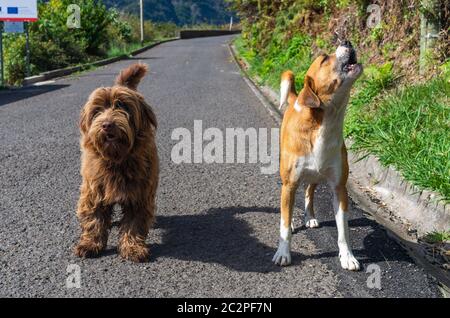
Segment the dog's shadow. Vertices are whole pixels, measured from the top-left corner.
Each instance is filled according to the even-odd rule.
[[[164,257],[192,261],[198,261],[208,263],[217,263],[236,271],[253,272],[266,272],[281,271],[280,267],[273,264],[271,260],[276,250],[272,247],[262,243],[253,235],[253,230],[246,222],[237,215],[249,212],[266,213],[279,213],[278,209],[267,207],[228,207],[210,209],[200,214],[195,215],[159,216],[155,227],[163,231],[161,244],[151,244],[151,261]],[[292,253],[293,263],[300,263],[304,256],[297,253]]]
[[[362,210],[351,200],[349,200],[349,219],[350,241],[353,253],[360,263],[363,269],[368,264],[383,262],[389,264],[390,261],[397,262],[414,263],[405,250],[400,246],[398,242],[391,237],[392,234],[374,220],[367,217],[367,214]],[[319,228],[313,229],[306,229],[304,225],[300,228],[297,228],[295,232],[306,230],[308,233],[308,238],[314,241],[320,249],[320,253],[313,254],[310,258],[323,259],[328,259],[335,265],[339,266],[338,256],[337,235],[337,228],[334,215],[333,204],[333,196],[328,186],[324,185],[319,185],[316,190],[315,211],[320,223]],[[297,191],[296,204],[297,209],[301,209],[304,205],[304,191]]]
[[[215,208],[193,215],[158,215],[154,230],[161,230],[162,234],[161,243],[151,243],[152,239],[148,239],[151,254],[149,262],[154,262],[161,258],[171,258],[180,260],[219,264],[235,271],[264,273],[271,272],[280,272],[282,268],[273,264],[272,260],[278,241],[272,247],[261,242],[253,229],[241,215],[247,213],[260,213],[277,214],[278,221],[279,208],[269,207],[251,207],[231,206],[233,207]],[[396,242],[387,236],[386,231],[374,221],[368,219],[356,212],[354,216],[349,222],[349,227],[360,233],[353,235],[353,240],[357,240],[353,250],[361,265],[391,260],[413,262],[405,253],[399,253],[400,248]],[[315,259],[330,259],[338,266],[338,255],[336,225],[333,217],[324,213],[319,229],[307,229],[303,226],[296,229],[293,239],[300,239],[295,234],[301,231],[310,231],[309,240],[320,236],[319,249],[315,254],[306,256],[295,252],[291,252],[293,266],[298,265],[308,258]],[[101,256],[107,256],[117,253],[117,248],[110,247],[103,252]],[[278,236],[277,225],[269,224],[273,231],[264,235]]]
[[[239,214],[250,213],[276,213],[278,221],[279,208],[269,207],[238,207],[214,208],[197,215],[158,216],[156,228],[162,230],[162,244],[150,244],[151,254],[151,262],[163,257],[189,261],[194,261],[219,264],[236,271],[245,272],[280,272],[282,268],[272,263],[272,258],[276,250],[278,239],[273,246],[269,246],[260,241],[252,228]],[[360,211],[354,211],[356,215],[349,221],[349,229],[354,229],[353,238],[355,245],[353,251],[363,267],[367,264],[391,261],[413,262],[396,242],[390,238],[382,226],[360,214]],[[309,239],[315,240],[319,235],[327,237],[316,242],[318,249],[313,255],[305,255],[291,251],[292,263],[295,267],[307,259],[329,259],[339,269],[336,224],[332,215],[325,215],[319,229],[307,229],[303,226],[296,229],[293,240],[300,239],[295,233],[306,231],[310,231]],[[262,233],[278,238],[278,228],[277,224],[270,224],[271,233]]]

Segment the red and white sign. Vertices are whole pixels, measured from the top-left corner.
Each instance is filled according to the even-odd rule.
[[[14,21],[18,22],[21,21],[26,22],[24,21],[30,22],[37,21],[38,19],[37,0],[0,0],[0,21]]]

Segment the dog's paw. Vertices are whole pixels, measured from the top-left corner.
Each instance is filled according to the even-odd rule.
[[[120,248],[119,252],[121,257],[127,260],[134,262],[144,262],[148,261],[149,257],[149,250],[146,246],[138,245],[134,245],[124,248]]]
[[[348,252],[346,252],[339,255],[341,266],[344,270],[345,269],[353,271],[357,271],[360,269],[360,265],[359,263],[350,251]]]
[[[80,242],[74,249],[74,254],[78,256],[79,257],[85,258],[94,257],[98,256],[103,249],[105,245],[93,242]]]
[[[279,245],[278,249],[274,256],[272,260],[276,265],[285,266],[290,265],[291,263],[291,257],[289,245],[287,242],[286,242],[281,241]]]
[[[319,227],[319,223],[318,220],[314,218],[315,219],[311,219],[307,221],[305,226],[308,228],[317,228]]]

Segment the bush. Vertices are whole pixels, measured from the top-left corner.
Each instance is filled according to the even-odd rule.
[[[102,46],[109,41],[107,30],[109,26],[113,23],[115,15],[115,11],[108,11],[101,1],[91,0],[51,0],[47,3],[42,3],[39,7],[40,18],[37,22],[32,24],[31,32],[37,33],[36,35],[41,37],[42,40],[46,41],[51,40],[57,43],[63,49],[69,51],[69,55],[73,52],[82,51],[89,55],[97,55],[101,54]],[[72,4],[79,5],[80,11],[81,27],[77,29],[70,29],[66,26],[69,15],[67,8]],[[77,45],[78,49],[74,49]]]
[[[29,24],[30,44],[30,67],[33,75],[41,72],[87,62],[109,56],[121,55],[139,47],[140,43],[140,21],[137,16],[121,13],[114,9],[107,9],[101,0],[50,0],[45,2],[39,2],[39,21]],[[6,82],[11,85],[19,85],[25,75],[25,35],[6,35],[4,41]],[[150,21],[144,21],[144,42],[148,43],[155,39],[174,37],[178,28],[174,23],[160,23],[156,24]],[[68,7],[72,4],[79,5],[81,28],[68,28],[67,21],[72,12],[68,12]]]
[[[30,44],[30,55],[31,70],[33,74],[84,62],[105,56],[112,43],[132,41],[132,30],[128,22],[121,19],[119,13],[114,10],[107,10],[101,1],[91,0],[51,0],[45,3],[39,3],[39,21],[29,24]],[[5,51],[5,71],[7,83],[14,85],[19,84],[25,75],[25,40],[24,35],[7,35],[4,43]],[[67,24],[68,15],[67,8],[71,3],[80,6],[81,28],[77,29],[68,29]]]
[[[9,49],[5,49],[4,54],[5,79],[7,83],[16,84],[21,82],[25,75],[25,37],[21,35],[7,35],[4,40],[4,46]]]

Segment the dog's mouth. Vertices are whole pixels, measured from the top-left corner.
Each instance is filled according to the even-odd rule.
[[[342,70],[347,73],[349,73],[353,71],[358,67],[356,53],[354,49],[353,48],[349,50],[348,58],[347,61],[342,64]]]
[[[127,149],[126,145],[122,137],[119,132],[114,132],[116,131],[110,132],[102,131],[97,137],[96,147],[99,152],[103,158],[109,160],[113,162],[121,162],[127,153],[126,149]]]
[[[362,70],[362,65],[358,63],[357,59],[357,55],[355,50],[352,46],[350,42],[346,42],[348,43],[343,46],[338,48],[337,53],[338,57],[341,62],[341,69],[343,73],[347,76],[353,77],[360,74]]]
[[[358,73],[361,71],[361,64],[359,64],[355,62],[356,63],[350,63],[344,64],[342,69],[346,74],[351,75]]]
[[[118,138],[115,134],[111,133],[106,133],[104,136],[105,142],[111,143],[116,141]]]

